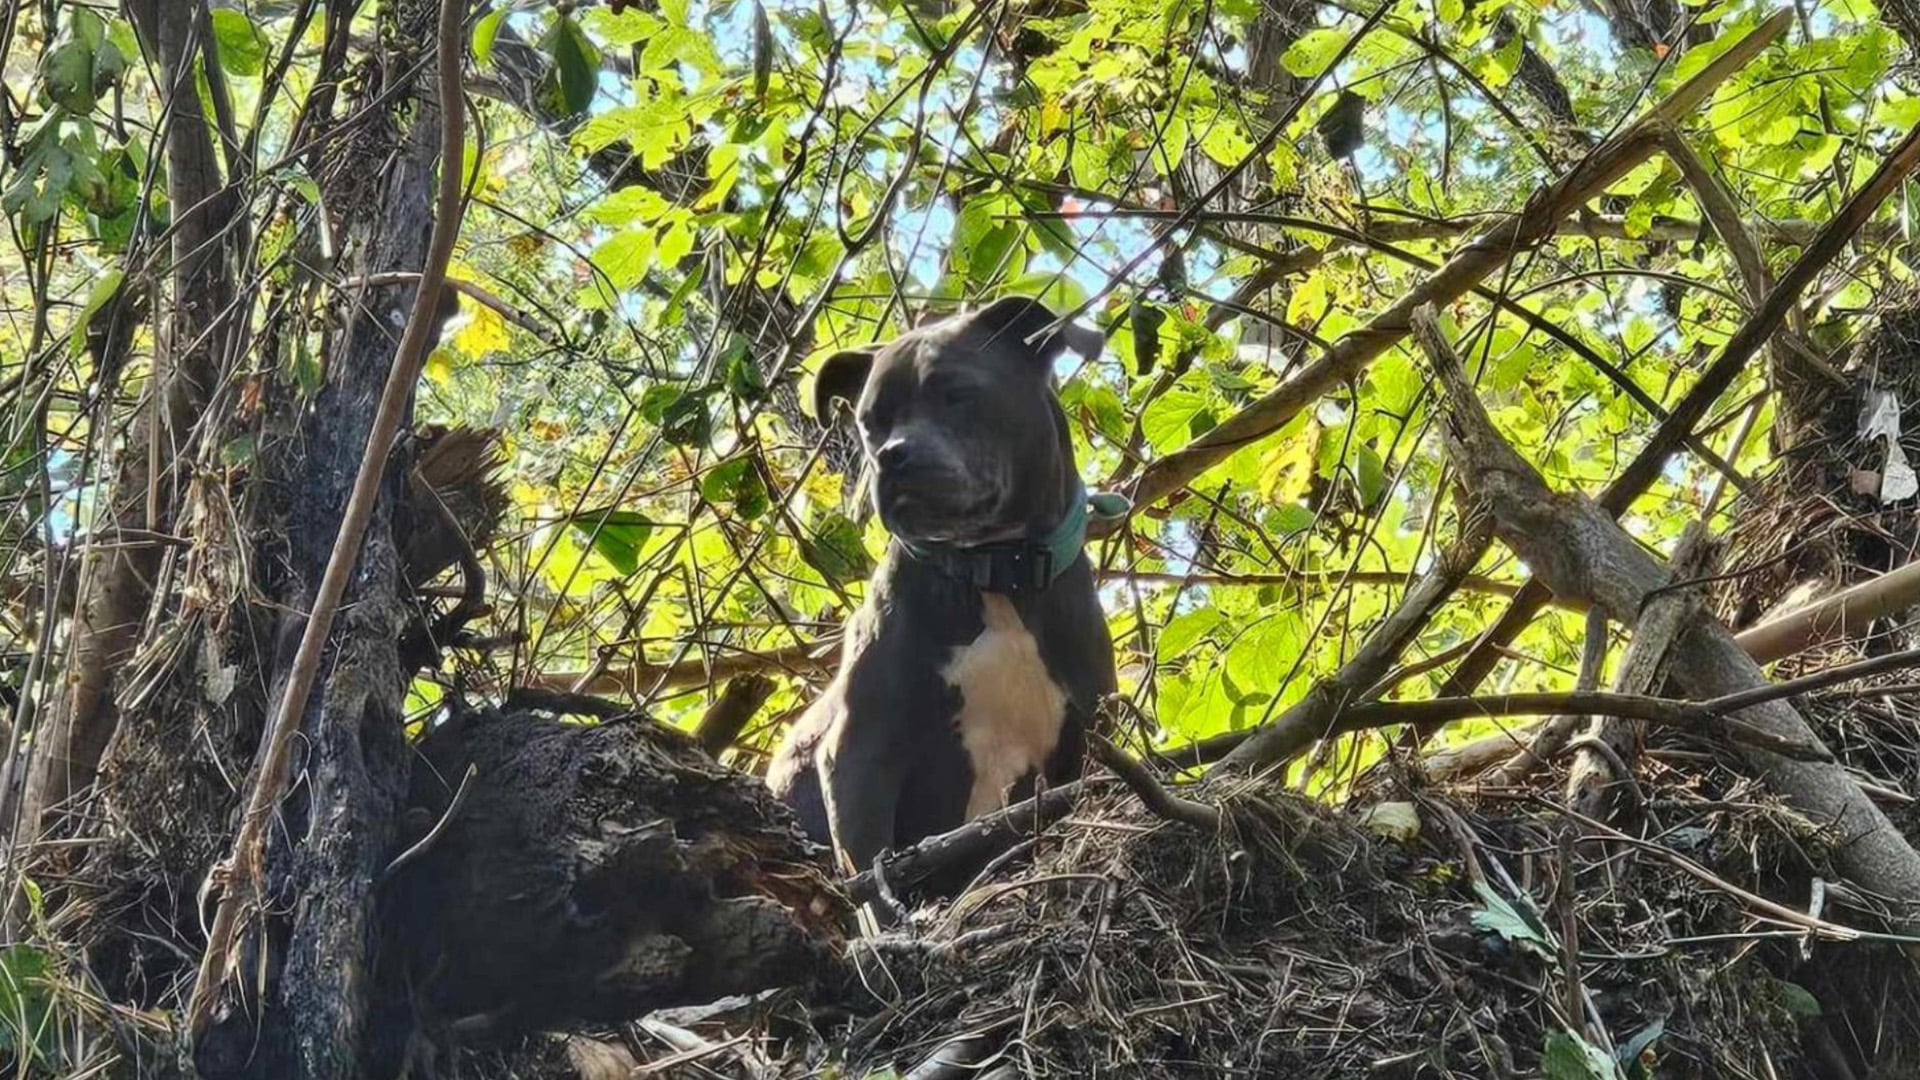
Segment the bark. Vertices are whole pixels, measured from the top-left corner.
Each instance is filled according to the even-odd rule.
[[[1488,503],[1499,535],[1555,593],[1584,595],[1616,621],[1635,622],[1649,597],[1668,582],[1667,568],[1622,530],[1605,511],[1582,497],[1557,493],[1498,435],[1458,364],[1442,364],[1435,370],[1446,388],[1449,453],[1465,484]],[[1756,777],[1828,834],[1832,862],[1851,880],[1895,907],[1889,914],[1896,925],[1909,925],[1920,908],[1920,857],[1838,762],[1799,760],[1743,745],[1740,751]],[[1709,698],[1769,686],[1763,672],[1724,626],[1702,614],[1680,631],[1668,669],[1677,687],[1692,698]],[[1805,747],[1819,742],[1792,706],[1776,699],[1744,710],[1737,717],[1765,735]],[[1427,313],[1423,332],[1438,339],[1438,326]]]
[[[194,86],[201,63],[192,19],[168,16],[159,0],[131,0],[125,8],[161,81],[169,119],[165,142],[168,202],[173,209],[167,301],[153,364],[154,403],[136,421],[115,469],[106,520],[87,545],[68,653],[68,687],[35,735],[23,793],[4,793],[16,840],[33,841],[56,825],[49,815],[65,808],[71,797],[87,790],[120,719],[117,677],[127,670],[137,651],[165,548],[157,538],[173,531],[174,462],[185,455],[203,408],[218,379],[215,351],[222,336],[215,330],[231,313],[233,290],[226,231],[237,209],[233,192],[224,189],[208,119]]]
[[[1660,692],[1675,640],[1687,625],[1704,614],[1695,588],[1677,586],[1706,575],[1712,551],[1703,528],[1695,524],[1676,548],[1668,590],[1654,596],[1640,613],[1614,685],[1617,694],[1652,695]],[[1615,775],[1616,763],[1630,770],[1637,761],[1644,737],[1644,725],[1620,716],[1597,715],[1590,721],[1570,767],[1566,786],[1567,802],[1576,812],[1605,821],[1616,804],[1611,797],[1614,785],[1631,785],[1632,775]]]
[[[790,815],[755,779],[718,765],[683,734],[638,717],[583,728],[530,714],[482,710],[454,717],[422,743],[408,810],[414,846],[388,877],[383,909],[395,944],[381,983],[401,999],[380,1013],[389,1057],[411,1029],[409,1009],[420,1011],[423,1029],[492,1043],[541,1028],[585,1021],[620,1022],[664,1006],[702,1002],[779,986],[833,991],[843,977],[840,957],[852,910]]]
[[[374,997],[370,976],[378,937],[373,908],[373,881],[392,855],[411,765],[402,706],[408,673],[398,652],[410,613],[394,535],[395,507],[405,497],[408,470],[398,460],[389,464],[346,595],[346,604],[300,725],[305,757],[293,767],[300,780],[281,805],[266,855],[265,907],[241,938],[233,980],[223,980],[209,1026],[193,1038],[194,1061],[204,1077],[356,1077],[362,1075]],[[369,288],[344,300],[328,365],[329,383],[315,398],[297,433],[271,456],[269,470],[284,483],[289,611],[308,611],[324,574],[394,356],[395,331],[406,324],[415,291],[412,284]],[[347,228],[347,264],[358,278],[420,269],[426,260],[439,146],[439,114],[426,89],[434,67],[417,56],[392,56],[384,67],[385,79],[412,72],[412,85],[368,84],[361,105],[386,98],[393,105],[364,114],[341,137],[323,182],[331,205],[361,209]],[[417,3],[387,16],[398,20],[396,40],[431,45],[434,10]],[[284,694],[290,650],[279,655],[270,698]],[[280,637],[298,639],[301,621],[293,615]],[[412,113],[404,132],[396,113]]]

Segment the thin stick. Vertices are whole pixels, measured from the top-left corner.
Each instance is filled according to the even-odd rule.
[[[477,774],[477,767],[470,762],[446,810],[427,833],[418,841],[392,860],[376,879],[376,886],[383,884],[407,866],[424,855],[457,817],[467,798],[473,780]]]
[[[1819,918],[1775,902],[1730,882],[1683,855],[1661,844],[1640,839],[1545,798],[1534,796],[1528,800],[1574,820],[1599,835],[1580,838],[1587,841],[1605,840],[1626,844],[1654,854],[1703,883],[1727,893],[1772,919],[1835,940],[1856,940],[1863,937],[1884,938],[1892,936],[1871,934]]]
[[[464,0],[441,0],[437,32],[438,92],[442,132],[437,205],[426,262],[407,325],[389,373],[343,518],[280,700],[267,729],[267,747],[229,858],[227,878],[186,1014],[188,1037],[197,1039],[209,1022],[216,989],[226,978],[243,900],[257,897],[264,868],[264,839],[267,825],[286,790],[293,744],[318,671],[320,660],[379,494],[381,478],[420,368],[462,218],[461,162],[465,140],[461,58]]]
[[[1150,811],[1168,821],[1189,825],[1207,832],[1218,832],[1222,820],[1221,812],[1214,807],[1174,795],[1163,786],[1140,761],[1128,755],[1100,734],[1088,732],[1088,740],[1094,757],[1117,776],[1137,795]]]

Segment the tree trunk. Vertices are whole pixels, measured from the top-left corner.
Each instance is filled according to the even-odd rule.
[[[87,545],[69,651],[67,687],[33,740],[34,749],[17,804],[10,783],[4,797],[16,841],[33,841],[55,824],[48,816],[88,787],[120,719],[116,680],[133,664],[166,547],[160,539],[173,531],[177,462],[189,454],[201,413],[219,377],[216,352],[223,322],[231,316],[233,288],[226,238],[238,206],[232,192],[223,187],[209,123],[195,88],[202,54],[192,18],[164,11],[158,0],[130,0],[126,9],[167,90],[167,198],[172,209],[169,297],[153,364],[154,403],[142,411],[121,453],[108,500],[107,518]]]

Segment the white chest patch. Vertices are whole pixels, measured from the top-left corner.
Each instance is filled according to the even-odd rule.
[[[1066,695],[1047,672],[1036,642],[1009,601],[991,593],[983,597],[984,629],[973,642],[958,648],[941,674],[963,697],[958,720],[959,731],[975,773],[967,808],[968,820],[1003,807],[1009,788],[1029,772],[1041,769],[1058,742],[1065,714]]]

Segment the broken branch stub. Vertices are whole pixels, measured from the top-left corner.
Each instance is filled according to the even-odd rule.
[[[1648,597],[1668,581],[1668,569],[1634,540],[1602,509],[1581,496],[1554,492],[1495,429],[1428,307],[1415,314],[1414,331],[1435,363],[1435,373],[1445,390],[1445,431],[1450,457],[1462,484],[1484,501],[1493,515],[1495,532],[1554,593],[1584,595],[1618,622],[1635,624]],[[1746,744],[1738,748],[1755,776],[1800,813],[1829,831],[1833,864],[1856,883],[1902,907],[1891,915],[1896,924],[1910,924],[1920,903],[1920,856],[1839,764],[1829,761],[1794,760]],[[1691,698],[1711,698],[1768,685],[1763,672],[1723,625],[1703,615],[1693,619],[1675,640],[1669,671],[1676,686]],[[1738,718],[1757,731],[1803,746],[1819,742],[1795,709],[1780,699],[1742,710]]]

